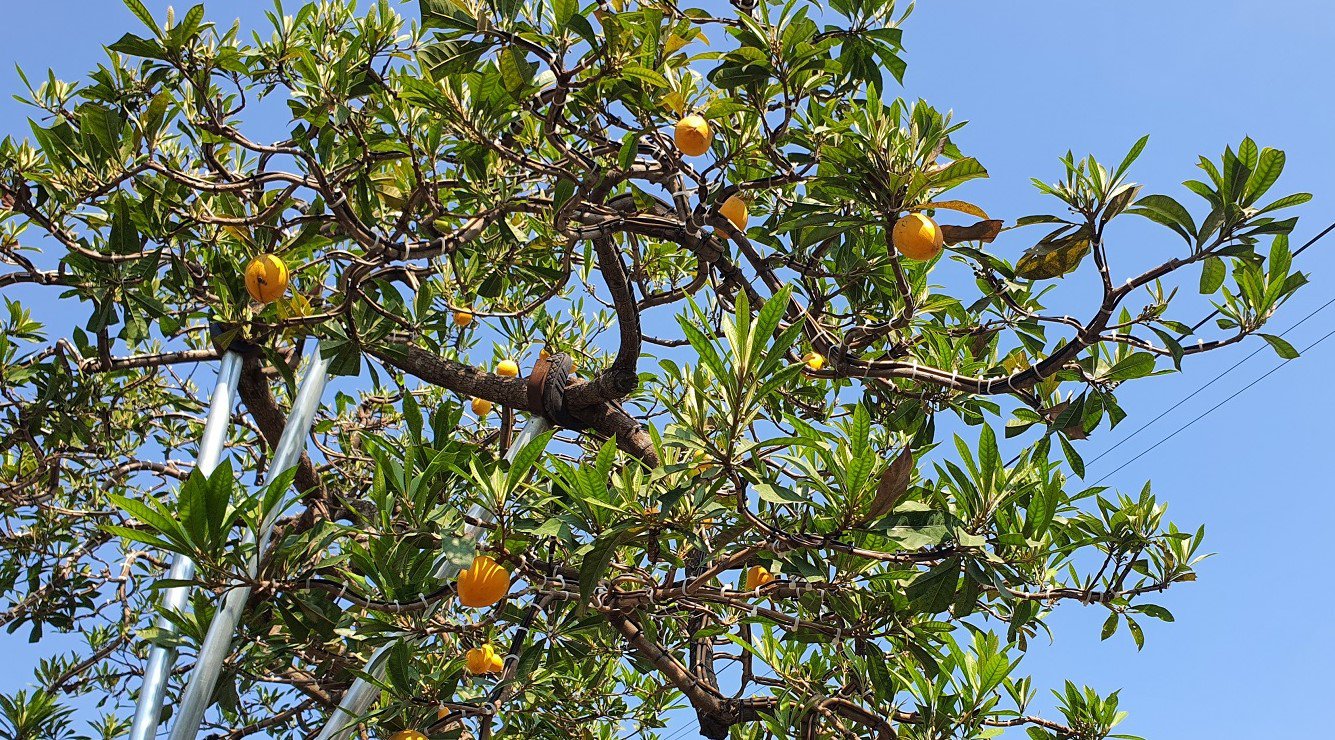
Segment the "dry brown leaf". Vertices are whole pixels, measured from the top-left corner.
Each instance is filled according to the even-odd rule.
[[[906,447],[881,475],[876,494],[863,520],[872,521],[889,513],[907,491],[914,467],[914,462],[911,450]]]
[[[988,243],[992,242],[999,234],[1003,226],[1003,220],[987,220],[968,226],[941,225],[945,245],[952,245],[968,241],[978,241]]]

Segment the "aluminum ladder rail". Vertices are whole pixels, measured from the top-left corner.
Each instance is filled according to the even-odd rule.
[[[367,711],[379,692],[379,687],[359,676],[347,691],[316,740],[346,740],[352,728],[352,723]],[[527,422],[505,455],[506,461],[513,462],[519,451],[550,430],[553,426],[546,418],[535,414]],[[386,669],[385,658],[398,641],[393,641],[376,650],[367,661],[364,672],[377,678],[382,677]],[[434,574],[437,579],[446,580],[453,578],[460,568],[455,564],[446,560],[438,566]],[[481,506],[474,506],[470,511],[470,518],[483,522],[488,519],[488,513]],[[465,528],[464,539],[478,540],[482,532],[480,527],[470,525]],[[433,608],[427,614],[435,613]]]
[[[212,698],[223,663],[230,651],[231,644],[251,591],[250,586],[238,584],[227,593],[220,609],[216,612],[200,650],[187,687],[181,698],[179,711],[169,736],[171,740],[193,740],[196,736]],[[268,479],[298,464],[328,377],[331,358],[325,358],[318,343],[304,363],[303,372],[292,408],[270,464]],[[261,523],[257,543],[255,533],[247,532],[242,544],[257,544],[248,566],[248,574],[253,580],[268,549],[275,523],[292,502],[285,498],[269,512]]]
[[[220,460],[230,426],[231,413],[235,403],[243,359],[241,355],[233,351],[226,351],[222,356],[197,455],[196,470],[207,476],[212,474]],[[158,644],[151,649],[130,733],[130,740],[150,740],[156,735],[166,691],[167,681],[175,662],[177,651],[174,647]],[[187,585],[168,588],[161,600],[160,611],[164,613],[182,611],[188,603],[190,589]],[[179,553],[174,556],[166,578],[176,581],[187,581],[194,577],[195,563],[188,557]],[[161,635],[170,637],[176,633],[176,625],[169,619],[161,615],[155,623]]]

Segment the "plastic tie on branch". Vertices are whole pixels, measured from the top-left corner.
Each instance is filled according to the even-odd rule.
[[[570,381],[573,362],[569,355],[561,352],[545,358],[539,358],[527,380],[527,394],[529,410],[542,416],[558,426],[578,431],[588,428],[587,424],[569,413],[565,399],[567,387]]]

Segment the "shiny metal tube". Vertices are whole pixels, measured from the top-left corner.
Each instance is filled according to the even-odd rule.
[[[210,626],[180,704],[170,735],[171,740],[193,740],[197,734],[214,692],[223,663],[230,651],[230,646],[251,591],[248,585],[237,585],[227,593]],[[299,462],[328,377],[330,358],[325,358],[317,345],[307,360],[292,408],[269,467],[269,477],[292,468]],[[268,547],[274,524],[291,503],[286,499],[267,514],[259,527],[258,542],[248,566],[250,577],[255,577]],[[242,543],[256,543],[256,534],[248,532]]]
[[[206,476],[211,475],[219,462],[229,429],[232,410],[235,402],[243,358],[238,353],[228,351],[222,356],[198,452],[196,469]],[[169,676],[173,667],[177,652],[174,648],[157,644],[151,649],[129,737],[133,740],[150,740],[156,735]],[[168,588],[162,598],[160,612],[178,612],[187,605],[190,589],[184,586]],[[171,580],[182,581],[192,579],[194,572],[194,563],[187,555],[175,554],[167,576]],[[164,616],[156,621],[160,634],[171,635],[177,631],[175,625]]]

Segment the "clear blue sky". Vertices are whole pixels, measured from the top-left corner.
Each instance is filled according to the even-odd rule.
[[[1326,173],[1335,172],[1329,75],[1335,64],[1335,4],[1324,0],[1124,0],[1120,2],[923,0],[907,25],[908,96],[921,96],[971,122],[959,140],[989,168],[993,178],[970,187],[972,199],[1006,220],[1050,207],[1028,184],[1028,177],[1056,178],[1056,158],[1068,148],[1115,160],[1144,132],[1153,138],[1132,176],[1153,191],[1180,194],[1176,183],[1193,176],[1196,155],[1214,156],[1246,134],[1261,144],[1287,150],[1289,167],[1278,189],[1315,192],[1295,239],[1301,242],[1335,219],[1335,192]],[[1328,668],[1335,660],[1335,636],[1329,627],[1335,596],[1321,579],[1332,560],[1321,527],[1334,520],[1329,420],[1335,410],[1325,368],[1335,357],[1333,338],[1112,477],[1111,483],[1136,491],[1148,477],[1178,522],[1207,524],[1207,549],[1219,554],[1203,566],[1199,583],[1174,588],[1160,601],[1177,615],[1176,625],[1146,624],[1147,648],[1138,654],[1125,633],[1100,643],[1101,610],[1066,606],[1051,621],[1057,642],[1035,646],[1022,665],[1046,691],[1067,676],[1106,691],[1119,688],[1130,717],[1121,730],[1154,738],[1319,737],[1329,735],[1329,723],[1316,708],[1328,702]],[[100,47],[138,24],[115,0],[47,0],[7,4],[0,32],[0,62],[19,63],[34,77],[50,66],[65,79],[78,76],[103,59]],[[1185,374],[1140,383],[1121,394],[1131,418],[1114,433],[1105,432],[1081,448],[1087,462],[1174,402],[1250,353],[1249,345],[1190,362]],[[1267,350],[1089,469],[1095,479],[1259,376],[1279,361]],[[1281,330],[1335,295],[1334,236],[1299,259],[1314,281],[1274,321]],[[29,674],[17,666],[36,659],[19,634],[0,639],[8,660],[0,678],[3,692],[26,684]],[[269,4],[255,0],[215,0],[207,4],[211,20],[258,19]],[[1151,230],[1126,230],[1126,255],[1162,254],[1176,245]],[[7,98],[0,102],[0,132],[24,135],[26,109]],[[1300,349],[1329,331],[1333,308],[1287,336]],[[22,89],[11,65],[0,70],[0,90]],[[1020,236],[996,245],[1013,259],[1023,247]],[[166,2],[148,2],[158,13]]]

